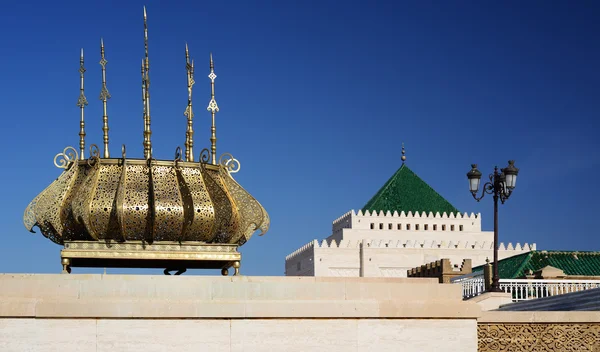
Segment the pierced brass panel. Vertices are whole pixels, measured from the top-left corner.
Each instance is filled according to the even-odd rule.
[[[600,324],[543,324],[539,323],[535,324],[492,324],[480,323],[478,326],[478,352],[512,351],[517,352],[544,351],[600,351]]]
[[[174,167],[158,166],[152,166],[152,171],[154,190],[154,225],[153,241],[175,241],[180,239],[183,225],[183,205],[182,198],[180,194]]]
[[[89,208],[91,204],[96,187],[97,180],[99,172],[99,166],[97,163],[91,166],[86,163],[85,164],[81,163],[76,166],[86,170],[87,177],[83,181],[79,191],[77,192],[77,196],[71,201],[73,213],[73,217],[84,226],[84,231],[90,237],[97,240],[98,238],[94,229],[91,225]],[[82,234],[72,234],[69,240],[84,239]]]
[[[63,240],[71,240],[80,237],[80,235],[86,233],[83,223],[75,218],[74,206],[75,206],[74,200],[79,196],[79,192],[81,192],[82,186],[86,178],[88,177],[90,170],[89,168],[79,168],[77,174],[64,202],[64,206],[62,208],[60,217],[64,225],[64,229]]]
[[[147,235],[149,233],[151,218],[149,211],[149,170],[147,166],[143,165],[132,165],[128,163],[126,167],[126,174],[123,187],[124,191],[122,214],[123,218],[123,235],[126,240],[151,240],[151,236]]]
[[[177,168],[179,184],[184,202],[184,208],[186,216],[185,226],[182,237],[182,241],[193,240],[196,234],[198,234],[198,240],[203,241],[209,241],[212,237],[212,229],[215,219],[215,210],[199,168]]]
[[[116,196],[121,174],[121,167],[117,165],[105,165],[99,169],[99,173],[95,187],[94,193],[90,205],[90,214],[89,219],[97,239],[121,239],[117,219]]]
[[[36,203],[34,210],[36,214],[40,213],[40,217],[37,219],[37,223],[42,233],[51,240],[56,243],[62,243],[63,222],[61,222],[60,215],[63,203],[77,173],[78,167],[70,167],[61,174],[55,182],[42,193]]]
[[[220,179],[218,171],[204,169],[203,172],[204,178],[211,200],[214,205],[215,213],[215,220],[211,237],[215,243],[228,243],[232,230],[234,220],[235,220],[231,201]]]
[[[263,224],[268,220],[263,208],[258,201],[247,192],[223,169],[221,172],[221,177],[230,193],[234,201],[240,217],[239,222],[240,231],[237,231],[230,241],[232,243],[244,244],[256,230],[260,229]]]
[[[143,241],[150,244],[157,241],[199,242],[243,245],[257,229],[264,233],[269,227],[268,215],[262,206],[232,178],[231,174],[239,169],[239,163],[235,160],[236,168],[231,160],[218,165],[176,161],[171,162],[154,160],[104,159],[98,157],[95,152],[90,159],[67,158],[63,173],[26,208],[23,220],[28,229],[38,226],[44,235],[55,242],[88,240],[125,242],[132,241]]]

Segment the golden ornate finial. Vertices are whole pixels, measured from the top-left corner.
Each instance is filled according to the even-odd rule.
[[[103,101],[103,127],[104,153],[104,158],[109,158],[110,156],[109,149],[108,145],[109,141],[108,133],[109,129],[108,125],[107,104],[107,100],[111,98],[108,90],[106,84],[106,65],[108,61],[105,58],[105,52],[103,40],[101,37],[101,59],[99,63],[102,67],[102,86],[99,99]]]
[[[85,151],[85,135],[86,137],[85,128],[84,113],[84,109],[88,104],[87,100],[84,93],[84,73],[87,71],[84,67],[84,53],[82,47],[80,58],[80,70],[79,68],[80,76],[80,94],[76,105],[80,107],[81,114],[80,125],[80,130],[79,134],[80,138],[80,151],[79,156],[82,161],[84,159]]]
[[[145,56],[143,72],[144,103],[144,155],[146,159],[150,159],[152,157],[151,134],[150,99],[149,88],[150,84],[149,75],[149,67],[148,44],[147,16],[145,5],[144,7],[144,34]]]
[[[193,148],[193,117],[194,115],[192,109],[192,88],[195,82],[193,77],[194,71],[193,60],[190,64],[189,52],[187,42],[185,51],[186,57],[187,83],[188,93],[188,103],[184,114],[187,118],[187,126],[185,148],[185,153],[186,161],[194,161]]]
[[[208,76],[211,81],[211,99],[207,108],[208,111],[211,111],[212,116],[211,135],[211,139],[210,137],[211,144],[212,164],[216,165],[216,134],[215,115],[219,110],[218,106],[215,99],[215,93],[214,82],[217,76],[214,72],[214,65],[212,55],[210,52],[210,73]]]
[[[404,164],[406,160],[405,151],[404,143],[402,143],[402,152],[401,152],[402,154],[401,159],[403,164]]]
[[[143,110],[144,132],[144,154],[146,157],[146,103],[146,98],[145,91],[146,93],[145,84],[145,70],[144,59],[141,60],[141,64],[142,92]]]

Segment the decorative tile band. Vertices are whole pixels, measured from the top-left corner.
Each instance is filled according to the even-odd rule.
[[[479,324],[478,325],[478,352],[512,351],[514,352],[545,351],[600,351],[600,324],[596,323],[572,324],[545,324],[541,323],[523,324]]]

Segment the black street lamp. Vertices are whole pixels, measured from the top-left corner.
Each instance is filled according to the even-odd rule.
[[[472,168],[467,174],[469,181],[469,185],[470,191],[474,199],[479,202],[483,198],[486,193],[493,195],[494,205],[494,259],[493,280],[490,292],[501,292],[499,284],[498,263],[498,198],[503,204],[510,196],[516,185],[516,181],[519,169],[514,166],[514,160],[510,160],[508,166],[498,172],[498,167],[495,167],[493,173],[489,175],[489,181],[484,184],[482,191],[481,196],[477,197],[482,174],[477,168],[477,164],[471,164]]]

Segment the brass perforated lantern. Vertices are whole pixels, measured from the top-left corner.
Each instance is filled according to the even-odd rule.
[[[215,115],[218,110],[214,95],[214,67],[211,54],[210,64],[211,98],[207,109],[212,115],[211,148],[203,150],[197,163],[193,157],[193,140],[191,92],[194,83],[193,68],[186,45],[186,66],[188,77],[188,105],[185,111],[188,123],[186,134],[185,161],[179,147],[174,160],[157,160],[152,158],[149,106],[149,88],[146,14],[144,9],[146,56],[142,64],[142,89],[144,100],[144,159],[127,158],[123,145],[121,158],[110,158],[108,151],[108,118],[106,104],[110,96],[106,87],[105,75],[106,61],[103,41],[101,47],[101,61],[103,82],[101,98],[104,108],[104,158],[95,144],[91,146],[88,159],[83,156],[85,146],[84,109],[87,104],[83,89],[83,50],[80,61],[81,90],[78,105],[81,109],[80,152],[70,146],[55,157],[55,165],[63,169],[62,174],[33,200],[25,210],[24,224],[31,232],[36,225],[43,235],[64,248],[61,252],[63,270],[69,273],[72,266],[102,267],[150,267],[181,270],[188,268],[221,268],[226,275],[228,267],[234,267],[237,275],[241,258],[237,248],[245,243],[258,230],[262,236],[268,229],[270,222],[267,213],[260,203],[235,181],[232,175],[238,171],[241,164],[228,153],[216,158],[216,138]]]
[[[239,163],[233,159],[227,159],[227,164],[214,165],[200,162],[118,159],[107,159],[95,157],[81,161],[74,157],[66,156],[65,170],[55,181],[32,201],[25,212],[25,226],[30,230],[37,225],[43,234],[54,242],[60,244],[71,241],[113,241],[117,242],[140,241],[151,243],[164,241],[179,242],[194,241],[198,242],[243,245],[257,229],[264,233],[268,227],[268,215],[260,204],[233,179],[232,174]],[[75,149],[66,152],[76,154]]]

